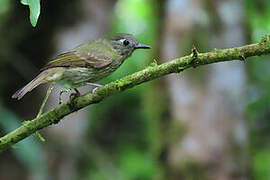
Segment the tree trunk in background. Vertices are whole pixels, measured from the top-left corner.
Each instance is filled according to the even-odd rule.
[[[244,64],[241,62],[230,62],[193,69],[186,72],[170,76],[167,79],[170,95],[171,93],[171,112],[173,120],[173,125],[182,129],[185,133],[180,137],[178,136],[172,137],[173,142],[170,147],[168,162],[171,169],[171,179],[213,179],[218,180],[247,178],[247,162],[246,158],[247,148],[247,131],[244,120],[244,114],[243,110],[244,102],[243,96],[245,85],[245,77]],[[168,60],[180,56],[190,54],[193,43],[201,52],[207,49],[232,47],[245,43],[243,24],[244,15],[242,2],[233,0],[223,1],[212,1],[194,0],[190,1],[180,0],[169,0],[166,18],[163,60],[164,59]],[[209,9],[206,11],[202,8],[205,6]]]
[[[146,91],[143,91],[143,107],[146,120],[147,120],[147,131],[149,143],[149,149],[155,160],[158,164],[157,171],[159,172],[152,178],[156,180],[165,179],[166,175],[166,162],[163,156],[167,153],[166,142],[166,128],[168,123],[167,119],[164,120],[165,115],[168,114],[169,109],[168,108],[168,91],[166,91],[164,79],[159,79],[147,83]],[[151,64],[154,59],[158,64],[162,63],[161,56],[163,45],[162,43],[163,39],[164,28],[165,22],[164,22],[167,0],[151,0],[152,6],[154,8],[156,20],[155,34],[156,34],[153,50],[151,51],[152,57],[148,59],[151,61],[147,64]]]

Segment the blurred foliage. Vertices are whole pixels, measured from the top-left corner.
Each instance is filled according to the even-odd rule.
[[[11,1],[9,0],[1,0],[0,3],[0,14],[1,18],[5,13],[7,13],[10,7],[10,5]]]
[[[270,168],[269,164],[270,160],[270,154],[269,156],[270,149],[268,148],[264,148],[266,149],[260,150],[254,154],[254,170],[255,174],[254,175],[254,179],[259,180],[266,180],[270,179]]]
[[[88,137],[95,141],[107,154],[114,154],[112,161],[114,165],[118,170],[124,179],[151,179],[151,177],[161,177],[162,171],[158,165],[158,157],[154,156],[153,147],[153,141],[159,137],[153,134],[153,130],[155,122],[150,123],[144,111],[145,98],[146,89],[149,88],[149,84],[144,84],[109,98],[105,101],[96,105],[91,108],[89,123]],[[111,33],[124,32],[134,34],[141,43],[153,45],[156,36],[157,16],[155,16],[154,1],[142,0],[119,0],[116,5],[111,21]],[[151,53],[145,51],[136,52],[114,73],[104,80],[107,82],[117,79],[142,69],[152,61],[150,57]],[[91,165],[89,159],[85,159],[82,153],[81,163],[86,165],[85,169]],[[93,176],[97,177],[96,173],[100,171],[99,178],[104,173],[100,168]],[[95,179],[92,175],[86,178]],[[158,121],[154,117],[152,121]]]
[[[255,180],[261,180],[270,179],[270,126],[269,122],[270,118],[270,73],[269,69],[270,65],[270,60],[269,62],[270,55],[262,57],[257,58],[258,60],[248,62],[249,88],[249,99],[248,97],[249,104],[247,108],[247,112],[249,120],[250,136],[250,143],[253,171],[253,175]],[[260,38],[265,35],[270,33],[270,0],[262,0],[258,1],[250,0],[246,0],[246,8],[247,22],[250,28],[251,41],[258,42]]]
[[[253,0],[246,0],[246,13],[247,19],[246,17],[249,26],[251,30],[251,36],[252,40],[258,42],[261,37],[265,35],[270,33],[270,1],[266,0],[261,0],[257,1]]]
[[[168,125],[169,115],[165,114],[169,104],[166,99],[158,99],[166,95],[155,81],[141,85],[109,98],[101,103],[91,107],[89,111],[88,125],[81,145],[75,148],[79,154],[74,155],[76,170],[76,179],[141,179],[165,179],[166,174],[171,172],[164,160],[167,156],[163,146],[168,146],[185,133],[186,129],[173,124]],[[37,67],[41,67],[44,62],[55,50],[56,39],[55,34],[61,27],[70,28],[76,22],[84,20],[79,14],[82,1],[54,1],[24,0],[18,1],[14,7],[11,0],[0,0],[0,76],[10,78],[0,78],[1,101],[0,106],[0,124],[2,131],[2,135],[19,126],[22,122],[13,112],[21,113],[24,111],[35,112],[36,102],[31,100],[28,104],[18,103],[12,106],[12,102],[6,101],[9,90],[22,85],[26,79],[37,72]],[[269,123],[270,115],[270,66],[269,55],[253,61],[247,61],[247,72],[249,80],[249,91],[247,113],[250,131],[250,144],[253,178],[259,180],[270,179],[270,127]],[[157,13],[159,3],[167,1],[143,0],[118,0],[114,8],[113,14],[110,18],[111,26],[109,33],[122,32],[134,34],[140,42],[153,46],[157,46],[158,39],[162,36],[161,32],[163,27],[161,15]],[[18,162],[14,162],[25,168],[33,179],[49,179],[54,172],[49,171],[47,167],[50,163],[45,155],[46,148],[31,136],[17,145],[11,150]],[[246,20],[249,39],[253,42],[258,42],[260,37],[270,33],[270,0],[246,0]],[[159,52],[150,53],[146,51],[137,51],[117,71],[102,82],[106,83],[142,69],[153,61],[153,56],[159,62]],[[209,47],[209,36],[212,32],[197,26],[188,36],[182,38],[182,50],[184,54],[190,53],[190,46],[199,44],[200,51],[206,51]],[[204,176],[204,166],[200,166],[195,160],[184,164],[174,173],[180,177],[197,179]],[[32,25],[36,27],[41,9],[43,14],[40,18],[38,26],[33,30],[25,19],[27,15],[26,8],[30,9],[30,20]],[[194,73],[202,73],[203,69],[195,69]],[[2,165],[10,159],[2,158]],[[56,153],[60,147],[55,146]],[[20,2],[28,7],[23,8]],[[196,76],[201,82],[201,76]],[[9,82],[18,82],[16,85]],[[61,152],[56,156],[62,156]]]
[[[0,35],[1,39],[0,44],[0,76],[3,78],[0,78],[0,120],[1,136],[15,129],[22,124],[23,119],[29,119],[35,115],[39,107],[39,104],[32,95],[31,101],[25,101],[21,103],[17,101],[11,101],[10,95],[15,89],[24,84],[26,80],[32,78],[38,71],[38,67],[41,67],[46,59],[55,51],[55,32],[62,26],[72,26],[75,22],[80,20],[76,17],[81,17],[78,10],[79,1],[70,2],[69,0],[61,1],[46,1],[42,7],[46,10],[40,20],[42,22],[37,28],[33,29],[28,23],[26,7],[19,3],[21,1],[0,0]],[[12,149],[2,153],[4,158],[0,158],[0,179],[26,179],[27,176],[37,180],[50,179],[51,175],[49,168],[49,163],[44,144],[41,144],[37,138],[30,137],[16,144]],[[75,17],[69,14],[71,10],[79,16]],[[21,119],[15,113],[20,115],[30,113]],[[15,81],[18,77],[20,80],[15,83]],[[66,6],[61,6],[63,2]],[[59,11],[61,11],[61,15],[58,15]]]
[[[18,159],[32,172],[33,172],[32,176],[37,180],[43,180],[47,179],[48,172],[45,163],[46,165],[46,160],[42,153],[42,148],[39,142],[33,137],[30,137],[26,139],[22,141],[21,141],[14,146],[13,145],[12,150],[15,154]],[[6,130],[5,133],[9,132],[15,129],[21,125],[20,122],[19,118],[10,111],[3,106],[1,102],[0,105],[0,126],[2,127]]]

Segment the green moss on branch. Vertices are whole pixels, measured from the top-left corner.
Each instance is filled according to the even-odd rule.
[[[50,125],[58,123],[62,119],[66,116],[87,106],[91,104],[98,103],[107,97],[133,87],[142,83],[173,73],[178,73],[188,68],[196,66],[203,65],[220,62],[236,60],[245,60],[249,57],[254,56],[258,56],[266,54],[270,54],[270,36],[266,36],[258,43],[239,47],[220,50],[215,49],[213,52],[204,53],[200,53],[194,48],[193,48],[191,55],[181,57],[160,65],[152,65],[140,71],[117,80],[106,85],[98,89],[94,95],[90,93],[84,95],[70,100],[64,104],[51,110],[39,117],[32,120],[28,121],[19,127],[15,130],[0,138],[0,152],[1,152],[12,146],[14,144],[29,136],[39,130]]]

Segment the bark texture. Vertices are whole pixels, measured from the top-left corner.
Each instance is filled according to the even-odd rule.
[[[226,61],[239,60],[245,61],[249,57],[270,54],[270,36],[266,36],[261,39],[261,42],[254,44],[239,47],[224,49],[215,49],[214,51],[206,53],[199,53],[195,47],[190,55],[175,59],[163,64],[157,65],[155,62],[145,69],[110,83],[98,89],[94,94],[88,93],[82,96],[72,98],[64,104],[49,111],[38,118],[32,120],[26,121],[19,127],[15,130],[0,138],[0,153],[14,144],[36,132],[36,131],[53,124],[57,123],[66,116],[91,104],[98,103],[107,97],[133,87],[142,83],[173,73],[178,73],[186,69],[197,66]]]

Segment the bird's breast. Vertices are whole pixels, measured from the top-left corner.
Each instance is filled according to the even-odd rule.
[[[95,68],[91,67],[87,68],[83,67],[72,67],[66,68],[65,72],[64,72],[60,81],[58,82],[61,84],[67,87],[76,88],[74,87],[79,87],[85,85],[86,82],[95,82],[103,79],[109,75],[117,69],[122,63],[122,61],[113,61],[111,64],[105,67],[101,68]]]

